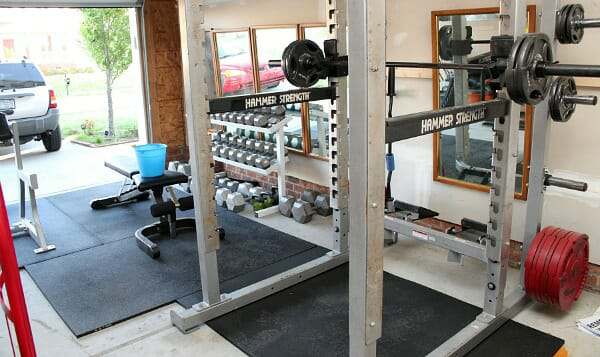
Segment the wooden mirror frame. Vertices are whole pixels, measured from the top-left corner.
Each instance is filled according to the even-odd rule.
[[[438,63],[438,18],[442,16],[462,15],[499,14],[499,7],[490,7],[486,8],[479,8],[431,11],[431,18],[432,50],[432,63]],[[441,132],[433,133],[433,180],[438,182],[484,192],[489,192],[490,186],[465,181],[440,175],[440,169],[439,165],[441,152],[440,142],[441,138]],[[530,163],[531,155],[531,134],[532,128],[533,108],[527,104],[525,114],[525,130],[523,160],[523,168],[521,192],[515,192],[515,199],[527,200]],[[432,72],[433,104],[433,109],[439,109],[439,73],[435,68]],[[528,32],[535,32],[537,25],[536,5],[527,5]]]

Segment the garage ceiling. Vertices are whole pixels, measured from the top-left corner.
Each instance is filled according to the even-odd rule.
[[[141,7],[144,0],[0,0],[0,7],[63,7],[61,8],[70,7],[80,8],[85,7]]]

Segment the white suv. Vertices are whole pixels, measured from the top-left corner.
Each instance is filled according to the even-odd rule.
[[[26,61],[12,62],[0,61],[0,112],[4,113],[9,123],[14,122],[18,123],[21,143],[24,143],[33,139],[41,140],[47,151],[51,152],[58,151],[61,147],[61,136],[59,122],[59,112],[54,91],[49,89],[43,76],[37,67],[32,63]]]

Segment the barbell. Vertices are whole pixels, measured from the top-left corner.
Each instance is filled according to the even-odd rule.
[[[540,33],[522,35],[515,40],[506,59],[499,56],[489,64],[463,64],[441,63],[411,62],[386,62],[386,67],[447,69],[488,72],[492,78],[500,78],[504,84],[511,99],[517,103],[535,105],[545,99],[550,87],[550,76],[600,77],[600,66],[590,65],[560,64],[554,61],[554,54],[550,40],[547,35]],[[327,58],[318,45],[312,41],[304,39],[292,42],[284,51],[282,61],[270,61],[271,66],[281,65],[284,73],[289,82],[298,87],[311,87],[321,79],[325,79],[332,75],[331,67],[338,73],[341,66],[347,67],[347,57]],[[504,56],[506,44],[506,35],[491,38],[491,52]],[[502,47],[499,51],[493,46]]]

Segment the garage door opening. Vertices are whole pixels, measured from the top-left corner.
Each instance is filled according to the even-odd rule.
[[[18,122],[22,143],[23,163],[27,171],[39,174],[39,194],[46,195],[121,180],[119,176],[104,168],[104,159],[117,155],[132,155],[132,144],[146,142],[148,137],[144,78],[138,9],[121,5],[137,6],[140,1],[92,1],[85,4],[101,6],[97,8],[71,8],[79,3],[75,1],[52,2],[48,1],[28,2],[26,6],[62,5],[70,8],[0,8],[0,100],[15,107],[7,117],[9,123]],[[7,202],[18,201],[18,181],[14,172],[14,157],[12,143],[5,141],[0,144],[0,179]]]

